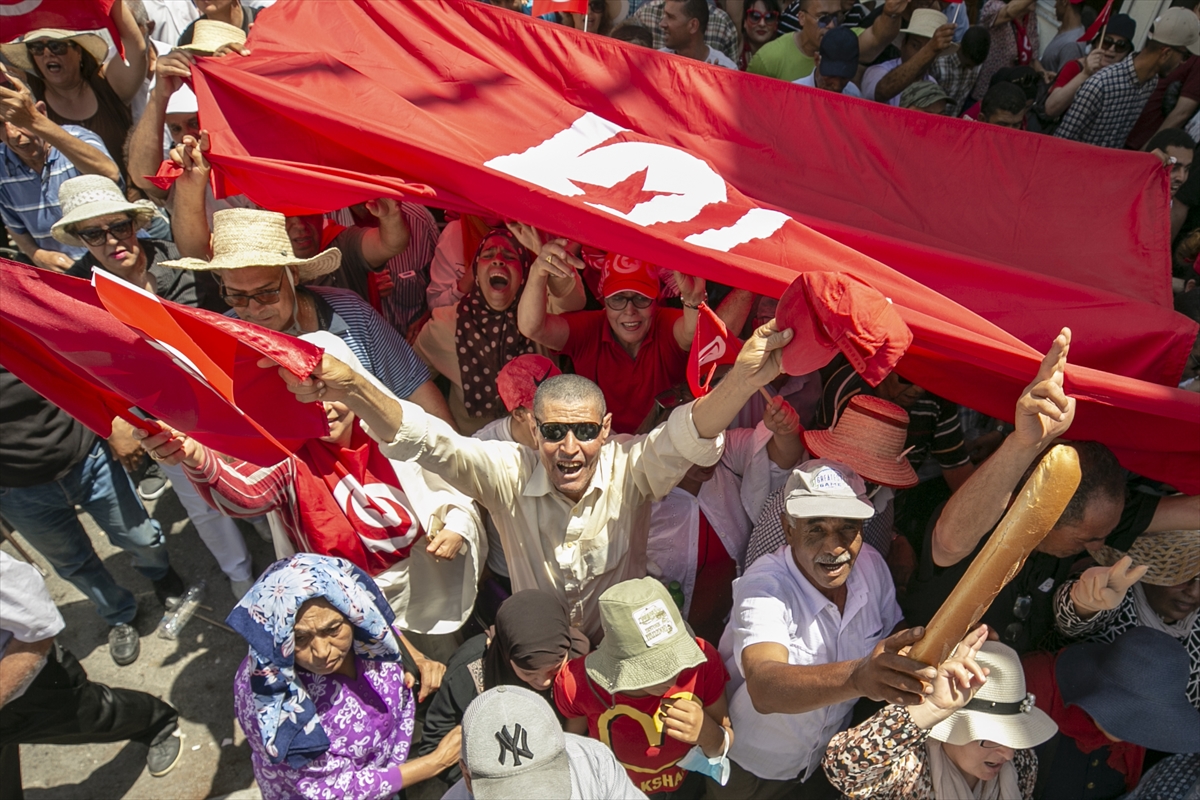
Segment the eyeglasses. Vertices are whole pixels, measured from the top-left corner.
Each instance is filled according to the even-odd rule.
[[[88,246],[100,246],[105,244],[109,235],[119,241],[127,239],[134,233],[134,223],[131,219],[108,226],[96,227],[76,231],[77,237],[84,241]]]
[[[984,749],[996,749],[1004,746],[1002,744],[988,740],[978,740],[979,746]]]
[[[762,12],[755,10],[750,10],[746,12],[746,18],[752,22],[756,23],[767,22],[776,22],[779,18],[779,12],[773,11]]]
[[[279,302],[283,283],[286,275],[281,275],[279,284],[276,289],[256,293],[251,295],[241,294],[227,294],[223,284],[221,288],[221,297],[231,307],[240,308],[248,306],[251,300],[261,305],[273,305]]]
[[[1132,43],[1125,39],[1118,40],[1111,37],[1105,37],[1101,43],[1099,49],[1104,50],[1113,50],[1119,53],[1127,52],[1132,49]]]
[[[605,303],[608,308],[612,310],[619,311],[625,310],[631,301],[636,309],[647,309],[654,301],[653,299],[640,294],[631,293],[625,294],[614,295],[605,299]]]
[[[538,428],[541,435],[546,441],[552,443],[564,440],[569,432],[574,434],[577,441],[584,442],[589,442],[594,440],[600,435],[602,424],[591,422],[561,423],[557,422],[545,422],[537,421]]]
[[[1032,596],[1024,593],[1016,598],[1012,611],[1013,616],[1018,620],[1006,626],[1003,637],[1005,642],[1011,644],[1016,642],[1023,631],[1024,621],[1028,619],[1032,610]]]
[[[845,12],[833,12],[816,17],[818,29],[823,29],[840,26],[844,22],[845,16]]]
[[[31,56],[38,57],[42,56],[48,48],[52,55],[59,56],[65,55],[71,47],[72,43],[68,41],[63,41],[40,42],[26,44],[27,51]]]

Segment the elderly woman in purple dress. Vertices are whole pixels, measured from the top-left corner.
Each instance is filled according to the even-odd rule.
[[[264,800],[291,798],[346,798],[350,800],[372,800],[404,796],[404,788],[435,775],[458,762],[461,738],[457,727],[428,755],[409,759],[416,704],[412,676],[401,663],[403,644],[390,607],[371,577],[345,559],[301,553],[272,565],[228,616],[228,623],[249,641],[250,651],[234,679],[235,714],[251,746],[252,765]]]

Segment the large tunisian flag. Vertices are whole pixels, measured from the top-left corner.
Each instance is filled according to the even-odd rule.
[[[35,29],[52,28],[79,31],[107,29],[120,55],[124,55],[122,43],[118,30],[110,15],[114,0],[0,0],[0,41],[8,42]]]
[[[273,370],[259,368],[256,361],[267,355],[299,376],[307,376],[320,360],[320,347],[254,325],[138,293],[127,285],[108,279],[103,303],[89,282],[0,259],[0,365],[102,436],[109,436],[114,415],[139,424],[128,409],[137,407],[217,451],[263,466],[275,465],[311,439],[329,435],[326,416],[319,403],[298,404]],[[136,332],[108,311],[106,303],[131,322],[136,315]]]
[[[990,129],[817,95],[803,117],[800,87],[713,68],[532,20],[466,1],[308,3],[279,0],[255,25],[248,58],[202,59],[194,76],[221,191],[243,191],[260,204],[289,213],[320,212],[381,195],[406,195],[445,207],[513,217],[608,250],[777,296],[800,271],[846,270],[891,297],[915,338],[898,371],[938,394],[1003,419],[1061,324],[1075,329],[1069,387],[1080,401],[1073,435],[1106,441],[1130,468],[1200,492],[1200,397],[1122,376],[1174,383],[1197,327],[1168,309],[1079,283],[837,225],[860,249],[893,262],[896,270],[797,221],[838,202],[819,193],[841,180],[864,192],[864,173],[880,177],[860,202],[882,212],[910,206],[909,223],[952,228],[974,212],[996,224],[974,244],[994,238],[1013,254],[1024,252],[1027,241],[1067,237],[1075,253],[1087,251],[1093,284],[1102,264],[1121,263],[1134,284],[1148,271],[1128,253],[1157,254],[1166,238],[1146,233],[1156,221],[1166,225],[1166,199],[1089,210],[1089,229],[1080,236],[1030,220],[1031,186],[1002,202],[973,203],[951,190],[970,161],[951,145],[996,168],[974,172],[999,182],[1030,153],[1048,175],[1043,190],[1061,201],[1060,182],[1094,174],[1123,182],[1122,199],[1165,189],[1165,179],[1148,160],[1045,139],[990,137]],[[935,186],[904,186],[906,158],[928,171],[953,166]],[[844,144],[837,160],[805,158],[832,140]],[[820,187],[813,203],[799,203],[794,183]],[[1092,248],[1100,237],[1109,249],[1102,259]],[[750,175],[737,161],[755,164],[762,174]],[[881,127],[893,140],[886,144],[871,127]],[[1046,259],[1063,261],[1060,245]]]

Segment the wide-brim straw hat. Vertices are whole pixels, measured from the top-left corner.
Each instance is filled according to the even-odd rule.
[[[602,594],[599,601],[604,637],[597,649],[585,657],[585,671],[592,680],[611,694],[641,689],[672,681],[682,672],[704,663],[707,659],[682,619],[678,608],[665,587],[655,578],[647,577],[622,582],[611,587]]]
[[[892,488],[907,488],[918,484],[918,477],[905,455],[905,445],[909,420],[908,414],[898,405],[874,396],[860,394],[852,397],[832,428],[824,430],[804,431],[803,436],[806,447],[815,457],[832,459],[850,465],[858,475],[867,481]]]
[[[215,20],[197,19],[193,29],[193,39],[190,44],[182,45],[178,48],[186,50],[199,54],[211,54],[225,44],[232,43],[242,45],[246,42],[247,34],[239,27]]]
[[[53,28],[44,28],[31,31],[6,44],[0,45],[0,51],[11,64],[27,72],[38,74],[34,64],[26,48],[26,43],[44,39],[53,41],[64,40],[73,41],[92,56],[98,64],[104,64],[108,51],[108,46],[104,39],[95,33]]]
[[[154,208],[128,202],[124,194],[112,180],[98,175],[83,175],[64,181],[59,188],[59,202],[63,215],[51,228],[51,235],[58,241],[71,246],[80,247],[86,246],[84,242],[68,230],[88,220],[112,214],[127,214],[132,216],[139,229],[150,223],[155,214]]]
[[[1057,732],[1057,724],[1034,704],[1035,698],[1027,693],[1023,668],[1017,651],[999,642],[989,641],[984,644],[974,660],[989,671],[987,681],[967,705],[931,729],[930,738],[954,745],[962,745],[981,740],[989,740],[1014,749],[1028,749],[1047,741]]]
[[[285,216],[277,212],[246,208],[232,208],[218,211],[213,216],[212,248],[213,256],[211,260],[188,258],[163,262],[166,267],[203,271],[238,269],[252,267],[297,267],[297,281],[301,284],[336,271],[341,263],[341,251],[336,248],[329,248],[308,259],[296,258],[287,232]]]
[[[1141,582],[1159,586],[1174,586],[1191,580],[1200,575],[1200,530],[1181,530],[1139,536],[1127,553],[1105,545],[1092,555],[1099,565],[1110,566],[1124,556],[1129,555],[1133,561],[1132,566],[1147,565],[1148,569]]]

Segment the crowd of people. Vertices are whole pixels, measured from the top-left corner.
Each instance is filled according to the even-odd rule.
[[[596,248],[582,231],[544,231],[507,216],[460,214],[386,197],[316,216],[286,216],[241,196],[215,198],[206,129],[188,82],[196,57],[242,58],[253,24],[273,24],[264,0],[114,0],[110,17],[124,57],[101,32],[38,28],[0,45],[0,212],[15,261],[81,278],[102,270],[158,297],[299,337],[324,350],[311,376],[278,375],[298,403],[321,403],[330,429],[270,468],[233,458],[162,422],[139,428],[117,418],[107,442],[0,366],[0,524],[15,531],[96,606],[117,666],[138,660],[137,599],[102,564],[77,514],[82,507],[151,584],[163,609],[176,608],[189,583],[145,503],[172,488],[238,601],[226,621],[249,645],[225,703],[245,734],[263,798],[392,798],[425,781],[449,798],[1119,798],[1190,798],[1200,791],[1200,498],[1125,471],[1104,443],[1070,440],[1075,405],[1064,384],[1072,333],[1064,327],[1003,421],[937,396],[894,371],[870,381],[843,354],[807,375],[785,374],[783,354],[801,335],[776,319],[777,300]],[[558,14],[558,22],[637,45],[830,93],[1106,147],[1154,152],[1169,172],[1176,308],[1199,320],[1200,173],[1190,174],[1200,118],[1200,0],[1175,0],[1143,31],[1123,12],[1100,21],[1083,0],[1056,0],[1060,33],[1042,47],[1034,0],[945,3],[934,0],[590,0],[588,14]],[[150,775],[165,776],[184,756],[175,708],[145,692],[96,684],[56,638],[66,626],[35,569],[0,550],[0,795],[21,798],[20,743],[142,742]],[[1083,477],[1064,512],[941,665],[909,656],[1046,453],[1058,442],[1075,451]],[[744,343],[734,362],[694,395],[687,364],[701,320],[715,318]],[[457,650],[444,664],[420,652],[410,634],[452,637]],[[272,545],[276,562],[255,565],[236,518]],[[1200,392],[1199,343],[1179,385]],[[528,13],[521,0],[493,4]]]

